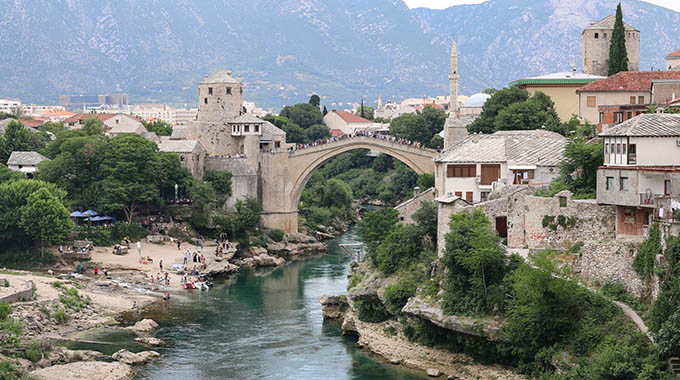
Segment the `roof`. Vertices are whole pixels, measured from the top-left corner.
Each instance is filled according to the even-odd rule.
[[[141,123],[133,123],[129,124],[121,123],[122,124],[117,124],[112,127],[109,131],[110,134],[133,133],[137,133],[141,130],[140,134],[146,131]]]
[[[371,121],[366,119],[348,112],[344,111],[338,111],[334,110],[331,112],[336,114],[347,123],[374,123]]]
[[[330,129],[330,131],[329,131],[332,137],[335,137],[343,135],[345,133],[340,129]]]
[[[680,50],[676,50],[678,51],[675,51],[667,55],[667,59],[669,57],[680,57]]]
[[[478,93],[469,97],[466,101],[462,106],[463,107],[483,107],[485,103],[491,96],[491,95],[483,93]]]
[[[457,117],[449,117],[446,119],[445,126],[451,128],[467,128],[468,125],[475,121],[478,115],[461,115]]]
[[[529,130],[527,131],[500,131],[493,134],[475,134],[445,150],[435,161],[442,162],[476,163],[481,162],[505,162],[516,165],[557,166],[561,161],[567,142],[565,137],[556,133],[543,130]]]
[[[648,137],[675,137],[680,136],[680,114],[670,114],[641,114],[608,129],[598,136],[625,136]]]
[[[64,120],[65,123],[77,123],[93,117],[95,117],[102,121],[108,120],[110,118],[115,116],[115,114],[86,114],[82,113],[80,114],[76,114]]]
[[[146,131],[141,134],[142,137],[150,141],[158,142],[160,139],[158,135],[154,132],[152,132]]]
[[[616,15],[612,14],[600,20],[595,21],[591,21],[589,26],[584,29],[584,33],[587,30],[613,30],[616,19]],[[631,31],[640,31],[623,21],[624,29]]]
[[[568,71],[558,72],[532,77],[516,80],[510,83],[510,86],[517,85],[524,85],[539,84],[548,85],[569,84],[574,85],[583,84],[587,84],[597,80],[606,78],[606,77],[594,75],[586,74],[582,72]]]
[[[37,152],[31,151],[15,151],[11,153],[6,165],[36,165],[41,162],[49,159]]]
[[[30,127],[35,128],[40,126],[44,124],[45,120],[29,119],[22,119],[21,122],[25,127]]]
[[[271,122],[265,121],[262,127],[262,135],[260,139],[262,141],[269,141],[273,140],[273,136],[286,136],[286,132],[272,124]]]
[[[249,113],[245,113],[227,122],[230,123],[236,124],[251,123],[251,124],[258,123],[264,123],[264,121],[253,115]]]
[[[170,137],[170,139],[174,140],[183,139],[187,139],[188,129],[187,127],[177,127],[177,126],[173,128],[172,133]]]
[[[196,147],[201,145],[198,140],[162,140],[159,145],[159,151],[164,152],[182,153],[186,153],[193,152]]]
[[[600,91],[649,91],[653,80],[657,80],[680,79],[680,71],[628,71],[626,72],[620,72],[607,78],[598,80],[584,86],[577,90],[577,92]]]
[[[216,72],[211,76],[206,78],[199,83],[203,84],[240,84],[240,81],[232,77],[232,70],[220,70]]]

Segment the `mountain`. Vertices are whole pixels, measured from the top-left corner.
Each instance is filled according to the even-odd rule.
[[[337,102],[359,101],[362,97],[373,102],[382,93],[384,101],[402,96],[439,95],[448,93],[448,58],[452,32],[456,34],[459,52],[462,93],[469,94],[487,87],[502,87],[516,78],[568,69],[572,61],[580,68],[580,32],[589,22],[614,12],[617,0],[494,0],[476,5],[456,6],[444,10],[410,9],[400,0],[210,0],[13,0],[0,3],[0,97],[19,97],[26,103],[56,103],[59,94],[100,94],[119,91],[128,93],[133,103],[162,102],[195,106],[198,81],[219,69],[229,69],[242,76],[245,86],[245,98],[278,111],[282,105],[307,100],[311,93],[318,92],[329,109]],[[642,68],[663,67],[665,53],[679,49],[680,13],[634,0],[623,1],[624,20],[641,30],[642,41],[641,64]]]

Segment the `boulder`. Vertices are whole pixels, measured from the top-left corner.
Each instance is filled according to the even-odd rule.
[[[217,276],[225,274],[229,274],[238,272],[239,268],[238,266],[231,263],[225,260],[219,262],[210,260],[206,268],[201,273],[211,276]]]
[[[426,370],[427,375],[431,377],[439,377],[442,375],[441,371],[437,369],[430,368]]]
[[[156,322],[151,319],[146,319],[146,318],[139,321],[132,326],[126,328],[133,331],[134,331],[138,333],[150,333],[158,329],[160,327],[159,326]]]
[[[130,365],[139,365],[144,364],[150,361],[155,359],[160,358],[160,354],[155,351],[145,351],[137,353],[133,353],[124,349],[122,349],[112,355],[112,359]]]
[[[285,264],[285,259],[277,257],[271,256],[265,253],[264,253],[257,256],[253,257],[257,266],[259,267],[278,266]]]
[[[33,371],[30,373],[32,377],[41,380],[61,380],[65,379],[74,380],[130,380],[134,374],[132,369],[129,365],[118,362],[113,363],[101,362],[75,362],[70,364],[52,366]]]
[[[344,318],[345,312],[347,310],[348,306],[347,300],[345,295],[323,295],[319,300],[322,306],[322,314],[325,319],[337,319]]]
[[[154,347],[160,346],[164,346],[165,342],[161,339],[153,337],[137,337],[139,338],[135,338],[135,341],[147,346]]]
[[[297,243],[312,243],[316,241],[314,237],[305,234],[299,233],[292,233],[286,235],[286,240],[290,242]]]

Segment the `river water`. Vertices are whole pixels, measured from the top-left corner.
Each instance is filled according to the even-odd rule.
[[[163,358],[142,368],[140,374],[143,379],[170,379],[174,380],[211,379],[350,379],[358,380],[383,379],[409,380],[424,379],[422,375],[374,358],[356,346],[356,338],[342,337],[339,324],[323,321],[319,299],[322,295],[346,292],[348,270],[351,259],[337,244],[360,242],[354,228],[350,232],[328,241],[329,252],[320,256],[292,263],[276,270],[245,272],[227,282],[219,283],[210,291],[189,293],[174,297],[171,303],[141,316],[154,318],[162,325],[157,335],[169,343],[169,347],[158,349]]]

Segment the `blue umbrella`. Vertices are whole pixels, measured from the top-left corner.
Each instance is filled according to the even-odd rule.
[[[90,209],[84,212],[83,213],[84,216],[95,216],[99,214],[95,211]]]
[[[89,221],[98,222],[96,221],[101,221],[102,219],[101,217],[97,216],[93,217],[91,217],[90,216]]]
[[[79,217],[85,217],[86,215],[79,211],[75,211],[71,213],[70,212],[70,217],[78,218]]]

